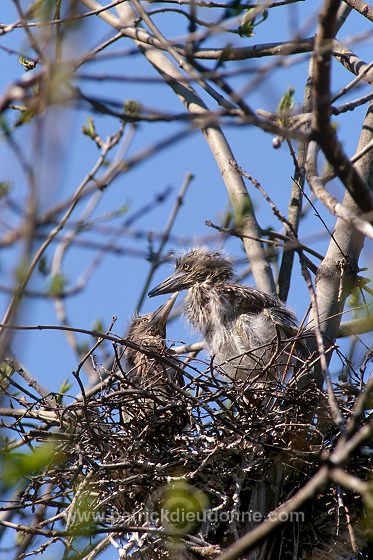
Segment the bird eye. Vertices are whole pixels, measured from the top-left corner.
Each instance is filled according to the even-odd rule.
[[[183,265],[183,270],[188,271],[190,269],[190,265],[186,263],[184,264]]]

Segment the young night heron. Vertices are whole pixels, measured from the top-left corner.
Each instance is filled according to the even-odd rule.
[[[154,312],[143,315],[136,315],[132,320],[127,331],[126,338],[130,341],[149,351],[155,352],[159,357],[166,356],[167,349],[166,342],[166,326],[167,320],[177,297],[177,292]],[[127,352],[127,363],[134,375],[139,381],[143,387],[152,387],[165,384],[167,380],[165,373],[168,367],[163,361],[156,356],[151,357],[138,350],[128,347]],[[172,375],[176,375],[173,370]]]
[[[172,384],[183,385],[182,375],[164,362],[161,357],[167,357],[166,334],[166,323],[178,294],[174,294],[171,298],[154,312],[143,315],[138,315],[133,318],[129,326],[126,337],[130,341],[138,345],[143,349],[154,352],[155,356],[150,356],[138,350],[127,347],[127,361],[128,378],[139,391],[139,396],[142,392],[145,396],[139,397],[138,404],[142,415],[159,411],[170,403],[171,396],[177,396]]]
[[[227,376],[234,379],[278,379],[285,369],[293,343],[284,341],[296,336],[297,329],[294,315],[284,305],[279,299],[253,288],[233,283],[233,270],[231,262],[220,253],[201,248],[194,248],[176,261],[176,270],[170,277],[148,293],[150,297],[157,295],[188,289],[188,293],[185,299],[186,314],[192,326],[200,331],[206,340],[208,350],[215,358],[215,363],[221,364],[222,369]],[[277,346],[277,359],[274,359]]]

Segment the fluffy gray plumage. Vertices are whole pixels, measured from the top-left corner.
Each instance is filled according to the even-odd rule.
[[[143,315],[138,315],[133,318],[129,326],[127,333],[126,338],[147,350],[151,350],[161,356],[165,356],[167,352],[166,339],[166,322],[178,294],[175,294],[164,304],[154,312]],[[129,367],[129,373],[132,379],[143,389],[160,390],[167,390],[169,380],[176,383],[183,384],[179,374],[166,365],[162,360],[156,357],[150,357],[138,350],[127,348],[127,363]]]
[[[199,330],[205,338],[209,351],[215,358],[215,363],[221,364],[226,375],[233,378],[254,379],[266,373],[271,378],[275,372],[277,378],[280,370],[280,360],[283,370],[288,359],[284,350],[285,343],[281,342],[282,355],[277,359],[275,368],[266,368],[271,360],[276,342],[293,337],[298,333],[294,314],[277,298],[250,287],[232,283],[233,271],[231,261],[219,253],[196,247],[177,260],[175,273],[150,292],[149,296],[173,292],[177,290],[189,289],[185,299],[186,315],[193,327]],[[290,352],[291,343],[287,345]]]

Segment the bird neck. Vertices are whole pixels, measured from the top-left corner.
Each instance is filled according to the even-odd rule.
[[[136,368],[141,371],[145,368],[152,366],[154,366],[156,359],[148,356],[137,350],[128,348],[127,357],[127,362],[131,368]],[[166,346],[164,340],[158,337],[154,336],[148,336],[145,341],[135,341],[139,344],[145,349],[156,352],[162,355],[166,350]]]
[[[223,289],[225,285],[223,282],[214,282],[207,280],[201,283],[197,283],[190,288],[186,297],[186,314],[193,327],[201,331],[201,332],[207,340],[211,339],[212,332],[222,326],[226,326],[233,318],[233,308],[229,301],[225,298]]]

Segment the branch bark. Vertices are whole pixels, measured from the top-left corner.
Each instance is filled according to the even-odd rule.
[[[216,125],[202,125],[201,130],[207,141],[217,164],[221,172],[236,216],[236,220],[241,223],[243,233],[256,237],[260,236],[260,228],[252,209],[251,200],[240,174],[230,165],[230,161],[235,161],[232,151],[220,127]],[[189,112],[203,116],[208,110],[205,104],[192,87],[183,80],[183,75],[160,50],[152,48],[149,44],[135,40],[137,45],[151,64],[164,79],[166,84],[170,86]],[[253,274],[257,287],[263,291],[270,293],[275,293],[275,285],[271,268],[266,259],[264,248],[260,243],[246,237],[243,242],[247,256],[252,266]],[[105,12],[101,12],[100,17],[116,29],[123,29],[119,18]],[[85,5],[92,9],[100,8],[99,3],[94,0],[81,0]],[[151,36],[142,30],[138,30],[143,38],[145,33],[150,42]],[[128,28],[124,28],[122,33],[126,34]]]
[[[359,269],[358,261],[364,242],[364,235],[341,218],[337,218],[334,232],[324,259],[320,266],[316,279],[316,294],[320,321],[325,347],[330,346],[336,338],[340,325],[346,299],[354,285],[354,280]],[[354,169],[365,182],[370,183],[373,175],[373,152],[369,151],[355,163]],[[373,105],[370,105],[367,112],[360,137],[357,151],[361,150],[373,139]],[[343,198],[343,207],[353,214],[357,214],[360,210],[348,191]],[[312,313],[309,320],[311,324],[315,321]],[[329,360],[332,353],[328,353]]]
[[[330,76],[331,60],[337,14],[340,2],[339,0],[326,0],[320,16],[315,45],[315,51],[313,60],[314,66],[314,92],[312,126],[314,134],[327,159],[355,202],[359,209],[364,212],[369,212],[373,210],[373,198],[367,183],[351,164],[340,143],[330,120],[330,103],[331,99],[330,88]]]

